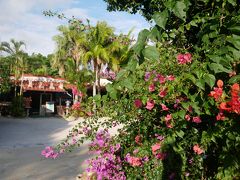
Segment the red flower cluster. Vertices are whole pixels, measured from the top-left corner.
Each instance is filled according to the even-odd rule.
[[[214,87],[214,91],[211,91],[209,95],[210,96],[214,98],[216,100],[214,101],[219,101],[222,96],[223,92],[223,87],[222,89],[223,85],[223,81],[222,80],[218,80],[217,83],[217,87]]]
[[[182,64],[191,63],[192,59],[192,55],[190,53],[186,53],[184,54],[178,54],[177,56],[178,64]]]
[[[224,111],[231,112],[235,113],[240,114],[240,89],[239,84],[236,83],[232,85],[231,90],[231,100],[227,102],[222,102],[219,107],[220,111]]]
[[[81,103],[79,102],[77,102],[73,104],[72,107],[73,110],[79,110],[81,106]]]
[[[219,106],[219,109],[220,111],[216,117],[217,120],[225,120],[224,111],[230,112],[228,113],[233,113],[240,114],[240,88],[238,83],[236,83],[232,85],[231,90],[231,96],[230,101],[221,102]],[[222,100],[223,88],[223,82],[222,80],[218,80],[217,83],[217,87],[214,88],[214,91],[211,91],[209,95],[215,99],[215,101],[219,101],[218,102]]]

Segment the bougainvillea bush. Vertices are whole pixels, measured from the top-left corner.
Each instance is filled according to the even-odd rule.
[[[239,1],[222,0],[216,1],[177,1],[167,0],[159,1],[158,12],[152,14],[152,20],[157,24],[149,30],[144,30],[139,33],[138,40],[133,46],[134,54],[129,61],[128,65],[119,72],[113,84],[107,86],[108,94],[99,98],[97,103],[110,119],[99,125],[96,116],[86,120],[85,124],[80,125],[73,130],[66,141],[59,145],[62,152],[89,137],[92,141],[90,147],[91,151],[96,153],[97,157],[89,160],[89,167],[86,171],[95,173],[96,179],[240,179],[240,173],[240,77],[239,73],[240,67],[240,23]],[[108,129],[118,124],[124,125],[113,138],[108,134]],[[79,138],[74,138],[80,134],[84,134]],[[104,125],[104,130],[98,130]],[[151,0],[144,3],[153,3]]]

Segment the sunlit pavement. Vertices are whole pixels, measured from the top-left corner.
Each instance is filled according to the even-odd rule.
[[[78,121],[68,122],[61,118],[52,117],[50,118],[30,118],[24,119],[6,118],[0,117],[0,180],[20,180],[24,179],[43,180],[55,180],[53,179],[66,180],[75,179],[76,175],[80,173],[84,167],[84,160],[91,156],[88,153],[87,145],[82,146],[71,153],[67,153],[55,160],[45,159],[40,155],[41,151],[45,146],[57,144],[61,140],[65,138],[68,132]]]

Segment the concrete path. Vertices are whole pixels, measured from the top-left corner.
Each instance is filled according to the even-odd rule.
[[[89,159],[88,149],[86,144],[77,149],[71,153],[67,153],[55,160],[45,159],[40,155],[41,151],[45,146],[57,144],[60,140],[64,139],[71,128],[81,120],[69,122],[61,118],[30,118],[24,119],[6,118],[0,117],[0,180],[68,180],[75,179],[76,175],[83,171],[84,166],[84,160]]]

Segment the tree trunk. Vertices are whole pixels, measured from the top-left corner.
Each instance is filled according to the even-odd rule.
[[[101,95],[101,91],[100,80],[100,71],[101,69],[99,65],[96,66],[98,67],[97,70],[98,70],[97,75],[98,75],[97,78],[97,86],[98,94]]]
[[[97,78],[98,77],[97,74],[97,65],[94,65],[94,66],[95,80],[93,86],[93,97],[96,96],[96,92]],[[95,115],[96,113],[96,103],[94,99],[93,100],[93,111]]]
[[[23,74],[22,72],[21,78],[20,91],[20,96],[24,95],[23,94]]]
[[[98,75],[97,70],[97,66],[94,66],[94,69],[95,73],[94,71],[95,76],[95,80],[93,86],[93,96],[97,95],[96,94],[97,88],[97,81]]]

